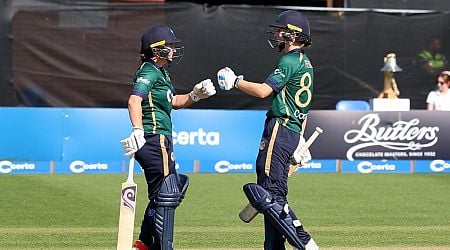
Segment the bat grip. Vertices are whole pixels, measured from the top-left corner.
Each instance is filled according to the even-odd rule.
[[[308,149],[314,142],[317,138],[323,131],[321,128],[317,127],[316,127],[314,132],[308,139],[305,143],[305,144],[302,148],[302,153]]]
[[[130,156],[128,172],[128,176],[127,180],[129,181],[133,181],[134,177],[134,167],[135,159],[135,155],[134,153]]]

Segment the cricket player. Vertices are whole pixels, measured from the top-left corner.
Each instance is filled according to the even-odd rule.
[[[236,88],[252,96],[260,98],[272,97],[272,103],[266,114],[266,118],[258,155],[256,161],[257,184],[244,184],[244,190],[250,202],[260,213],[264,214],[265,233],[264,250],[284,250],[286,240],[297,249],[319,249],[312,237],[305,231],[303,225],[288,205],[287,199],[288,189],[288,172],[294,152],[299,152],[303,150],[295,150],[305,142],[302,135],[305,129],[307,117],[312,99],[314,74],[312,64],[303,49],[311,44],[309,20],[302,13],[292,10],[288,10],[281,13],[273,24],[269,25],[268,41],[272,48],[277,48],[284,53],[275,69],[266,79],[263,83],[255,83],[236,76],[230,68],[226,67],[218,71],[218,80],[220,88],[226,90]],[[308,150],[301,155],[294,155],[303,163],[312,158]]]
[[[183,198],[188,186],[188,177],[184,175],[178,175],[175,169],[172,135],[172,128],[171,113],[172,109],[185,108],[200,100],[213,96],[216,92],[214,85],[210,79],[206,79],[195,85],[190,93],[177,95],[172,84],[166,66],[173,61],[181,59],[184,47],[177,46],[181,41],[167,25],[158,25],[150,28],[143,33],[141,40],[141,64],[135,73],[134,82],[128,102],[128,109],[133,131],[129,137],[121,141],[125,151],[125,155],[129,156],[134,153],[135,158],[143,169],[148,188],[148,194],[149,202],[145,212],[141,227],[139,238],[132,247],[137,250],[173,250],[173,239],[174,211]]]

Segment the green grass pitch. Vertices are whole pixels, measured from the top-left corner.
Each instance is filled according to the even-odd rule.
[[[450,249],[450,175],[446,174],[312,174],[296,173],[289,179],[290,187],[288,198],[291,206],[318,244],[325,249]],[[0,249],[115,249],[117,233],[119,199],[121,183],[126,179],[125,175],[0,175]],[[249,224],[242,223],[238,217],[239,211],[248,203],[241,189],[243,184],[255,181],[255,174],[190,174],[190,186],[180,207],[176,209],[175,249],[262,249],[263,234],[263,220],[260,214]],[[138,185],[138,193],[135,236],[139,233],[139,227],[147,201],[145,180],[142,174],[134,177]]]

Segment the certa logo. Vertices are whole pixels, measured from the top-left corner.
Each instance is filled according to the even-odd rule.
[[[5,174],[10,173],[15,170],[33,170],[36,168],[35,164],[27,163],[15,164],[10,161],[3,160],[5,161],[0,161],[0,174]]]
[[[430,164],[430,169],[435,172],[442,172],[447,169],[450,169],[450,163],[448,163],[443,160],[433,160]]]
[[[72,172],[75,173],[82,173],[87,170],[106,170],[108,169],[108,165],[104,163],[87,164],[84,162],[80,160],[76,160],[71,163],[69,167]]]
[[[438,139],[437,134],[439,131],[439,127],[433,127],[419,126],[420,121],[417,117],[408,121],[396,121],[390,126],[380,126],[380,118],[378,114],[374,113],[364,115],[358,122],[360,129],[354,129],[347,131],[344,135],[344,142],[355,145],[347,150],[347,160],[353,160],[353,154],[359,150],[373,146],[378,146],[397,151],[402,151],[409,150],[414,151],[433,146],[437,143]]]
[[[197,131],[177,131],[173,130],[172,133],[173,141],[174,145],[178,144],[179,145],[191,145],[212,146],[216,146],[220,145],[220,133],[215,131],[208,132],[203,129],[204,128],[200,128],[199,127]]]
[[[253,168],[253,166],[254,165],[245,163],[237,164],[231,164],[230,162],[224,160],[217,162],[214,167],[217,173],[225,173],[230,171],[231,170],[249,170]]]
[[[395,171],[396,167],[394,164],[382,163],[384,164],[373,164],[372,162],[366,161],[361,161],[357,166],[357,168],[358,172],[363,173],[371,173],[375,171]]]

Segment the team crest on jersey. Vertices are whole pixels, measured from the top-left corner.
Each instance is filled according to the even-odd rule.
[[[151,82],[149,80],[143,77],[138,77],[140,78],[137,78],[136,82],[140,82],[145,84],[149,84]]]
[[[313,68],[313,67],[310,61],[309,60],[305,60],[304,63],[306,68]]]
[[[264,149],[266,146],[266,142],[263,140],[261,140],[259,148],[259,150],[264,150]]]

